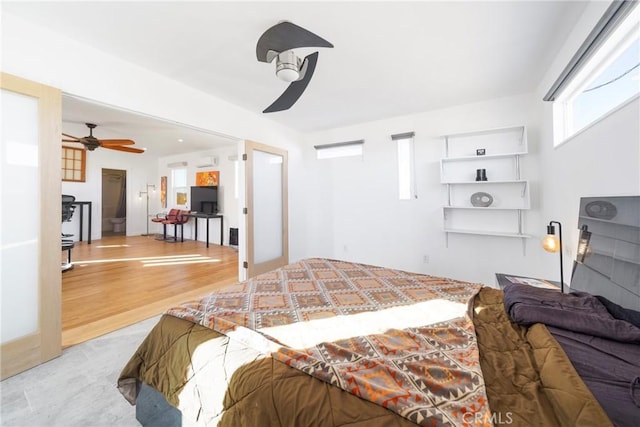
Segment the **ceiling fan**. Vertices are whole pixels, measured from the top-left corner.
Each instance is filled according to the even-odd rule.
[[[330,48],[334,47],[330,42],[303,28],[287,21],[282,21],[265,31],[257,42],[256,53],[259,62],[271,62],[276,58],[276,75],[281,79],[291,83],[279,98],[262,112],[267,113],[287,110],[298,100],[308,85],[315,70],[318,58],[318,52],[314,52],[301,60],[291,49],[307,47],[325,47]]]
[[[97,125],[92,123],[85,123],[90,130],[90,135],[80,138],[64,133],[61,134],[68,139],[62,139],[63,142],[80,143],[84,145],[87,150],[92,151],[99,147],[115,150],[134,153],[144,153],[145,150],[128,146],[136,144],[134,141],[127,139],[99,139],[94,137],[92,133],[93,129],[97,127]]]

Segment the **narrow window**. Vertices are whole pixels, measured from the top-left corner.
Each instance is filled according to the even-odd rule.
[[[398,174],[398,178],[399,200],[408,200],[417,198],[415,178],[414,139],[414,132],[398,134],[390,136],[397,146]]]
[[[362,157],[364,140],[358,140],[354,141],[342,142],[314,146],[317,155],[317,159],[326,159],[344,157],[358,156]]]
[[[640,14],[637,10],[637,2],[613,2],[544,99],[546,101],[555,101],[553,110],[554,130],[554,145],[558,145],[638,95],[640,91]]]
[[[176,205],[180,206],[185,207],[187,203],[187,168],[176,168],[171,170],[171,177],[172,199]]]
[[[62,146],[62,181],[81,182],[85,182],[86,180],[85,172],[86,168],[86,153],[85,149]]]

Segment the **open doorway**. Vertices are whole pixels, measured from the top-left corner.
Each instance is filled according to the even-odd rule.
[[[73,260],[77,267],[64,274],[62,290],[62,340],[66,347],[161,313],[168,307],[193,299],[238,280],[239,251],[245,241],[230,240],[230,229],[239,229],[244,221],[240,202],[243,198],[244,168],[238,160],[241,140],[212,131],[125,110],[68,95],[63,95],[62,129],[66,133],[83,136],[87,123],[99,123],[99,138],[129,139],[145,150],[144,154],[133,154],[99,148],[88,153],[87,178],[85,182],[62,182],[62,193],[76,195],[79,199],[93,201],[93,231],[98,234],[92,244],[81,242],[74,247]],[[187,168],[186,188],[196,185],[198,173],[218,172],[218,198],[224,219],[210,224],[210,247],[206,245],[206,222],[200,218],[200,229],[196,240],[195,219],[191,219],[183,228],[185,240],[173,245],[142,235],[163,233],[163,225],[148,221],[150,216],[156,217],[178,207],[176,197],[172,195],[171,169],[175,164]],[[120,226],[113,224],[112,218],[127,218]],[[161,197],[162,182],[166,182],[165,198]],[[144,192],[156,187],[150,192],[148,204]],[[176,233],[173,227],[167,227],[168,234]],[[190,196],[187,190],[187,204],[183,209],[188,209]],[[223,244],[219,245],[220,234],[224,235]],[[95,295],[104,296],[96,300]]]
[[[126,220],[127,204],[126,170],[110,169],[102,168],[102,237],[115,236],[126,236]]]

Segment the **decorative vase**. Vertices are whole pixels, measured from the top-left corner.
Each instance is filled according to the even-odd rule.
[[[476,181],[487,181],[486,169],[477,169],[476,172]]]
[[[490,206],[493,202],[493,197],[489,193],[483,192],[476,192],[470,196],[470,201],[473,207],[486,207]]]

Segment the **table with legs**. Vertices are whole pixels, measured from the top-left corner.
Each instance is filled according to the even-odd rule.
[[[79,206],[79,241],[83,241],[83,232],[84,224],[83,226],[84,214],[84,206],[88,206],[88,241],[87,239],[88,244],[91,244],[92,219],[92,201],[74,201],[71,205]]]
[[[206,247],[209,248],[209,221],[216,218],[220,219],[220,245],[223,246],[223,231],[224,227],[223,222],[223,215],[219,214],[193,213],[188,214],[181,214],[184,216],[193,217],[195,225],[194,226],[195,240],[199,239],[198,238],[198,218],[206,219]]]

